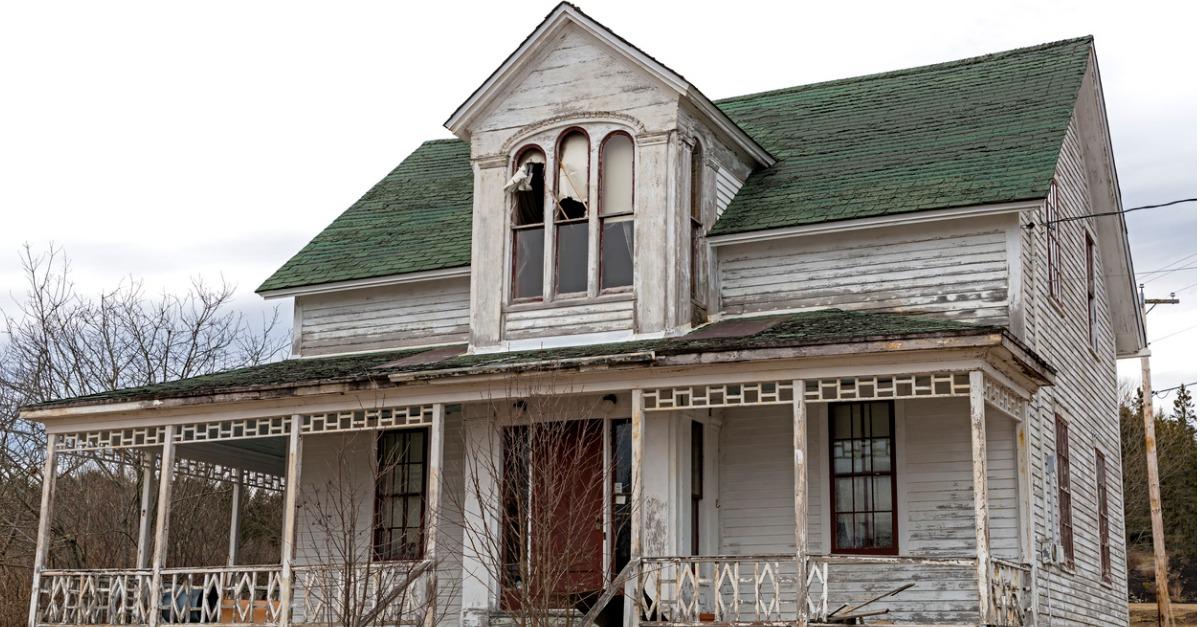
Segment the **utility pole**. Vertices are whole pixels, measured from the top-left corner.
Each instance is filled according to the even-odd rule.
[[[1173,627],[1174,623],[1170,604],[1167,569],[1168,563],[1165,546],[1158,466],[1152,391],[1150,371],[1150,352],[1148,346],[1141,356],[1142,388],[1142,410],[1145,434],[1144,438],[1147,468],[1148,490],[1155,564],[1156,595],[1158,612],[1158,624],[1162,626]],[[1142,292],[1143,305],[1178,304],[1179,300],[1171,294],[1172,298],[1162,299],[1147,299]]]

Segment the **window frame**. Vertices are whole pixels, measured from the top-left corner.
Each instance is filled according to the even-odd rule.
[[[543,302],[545,298],[545,268],[546,252],[545,241],[547,225],[546,220],[546,179],[550,163],[545,150],[539,144],[527,143],[517,150],[512,161],[510,176],[515,175],[522,161],[528,153],[535,151],[541,154],[544,165],[543,174],[542,222],[526,225],[517,225],[515,218],[518,200],[515,196],[509,199],[509,241],[510,251],[508,256],[510,285],[508,292],[510,303],[530,303]],[[518,266],[516,262],[517,248],[517,231],[533,230],[539,228],[542,232],[543,245],[542,250],[542,288],[536,296],[517,296],[518,281],[517,276]]]
[[[1111,536],[1111,524],[1109,508],[1107,473],[1107,462],[1104,454],[1098,447],[1094,449],[1096,469],[1097,499],[1097,523],[1099,563],[1099,567],[1102,580],[1106,583],[1112,583]]]
[[[1085,231],[1085,243],[1086,311],[1088,327],[1088,344],[1093,351],[1099,351],[1098,313],[1098,302],[1096,280],[1096,248],[1094,239],[1090,232]]]
[[[590,296],[591,274],[589,261],[591,242],[593,242],[591,220],[595,214],[591,197],[594,190],[592,183],[592,137],[582,126],[570,126],[560,132],[555,142],[554,181],[549,223],[552,229],[551,261],[552,265],[551,298],[557,300],[584,298]],[[587,155],[585,193],[588,197],[584,199],[585,215],[581,218],[558,220],[561,176],[562,152],[564,143],[574,133],[581,133],[586,141]],[[583,291],[560,292],[560,277],[561,273],[559,254],[560,244],[559,227],[587,224],[587,247],[584,251],[584,275],[585,283]]]
[[[1052,178],[1045,203],[1044,213],[1046,232],[1046,248],[1048,293],[1052,302],[1061,303],[1063,298],[1062,247],[1061,242],[1062,234],[1060,228],[1061,210],[1057,180]]]
[[[690,423],[690,466],[691,484],[690,488],[691,504],[691,555],[697,556],[701,554],[702,537],[701,520],[701,507],[704,497],[704,481],[705,465],[704,446],[705,440],[704,423],[693,419]]]
[[[637,145],[633,137],[629,132],[619,129],[608,132],[602,139],[598,148],[597,188],[597,209],[596,214],[598,221],[596,238],[597,242],[597,271],[596,282],[598,295],[626,293],[633,291],[633,281],[628,285],[604,287],[604,239],[605,227],[609,222],[618,223],[628,221],[633,223],[636,211],[637,169]],[[606,170],[605,159],[605,152],[608,142],[616,136],[623,136],[629,140],[631,151],[631,170],[630,211],[606,215],[604,205],[604,175]],[[636,268],[636,239],[630,257],[632,266]]]
[[[1056,493],[1058,508],[1058,524],[1059,540],[1064,552],[1065,561],[1069,567],[1073,567],[1075,562],[1074,543],[1074,528],[1072,516],[1073,498],[1071,487],[1070,458],[1070,440],[1069,423],[1059,414],[1055,414],[1055,425]]]
[[[896,447],[896,420],[895,401],[856,401],[827,404],[828,464],[829,485],[830,553],[840,555],[898,555],[900,546],[898,500],[898,457]],[[873,473],[861,473],[837,474],[835,467],[834,447],[837,440],[836,436],[834,407],[853,405],[867,406],[873,403],[884,403],[888,407],[891,468],[889,475],[891,480],[891,499],[892,545],[887,547],[857,548],[843,548],[838,546],[837,531],[837,517],[839,513],[837,505],[837,478],[867,476],[881,476]]]
[[[689,223],[690,227],[689,240],[690,248],[689,293],[691,300],[702,308],[706,307],[706,300],[703,292],[701,244],[704,232],[704,195],[703,178],[705,157],[703,146],[698,138],[694,138],[689,163]]]
[[[415,561],[425,558],[426,544],[428,503],[430,430],[428,427],[383,430],[377,433],[374,444],[377,468],[382,469],[384,462],[385,448],[385,438],[392,436],[401,436],[409,440],[416,433],[422,434],[422,452],[419,464],[408,462],[396,462],[410,466],[419,465],[422,479],[420,493],[404,492],[381,494],[385,480],[380,470],[376,472],[373,503],[371,555],[374,562],[396,562]],[[391,504],[390,499],[405,499],[419,495],[421,504],[418,525],[418,545],[414,554],[408,555],[397,555],[381,551],[381,540],[384,535],[397,529],[405,529],[411,526],[383,527],[385,508]]]

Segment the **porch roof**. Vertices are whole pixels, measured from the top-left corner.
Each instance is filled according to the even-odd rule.
[[[652,364],[665,357],[810,346],[935,338],[999,335],[1020,347],[1004,328],[898,314],[856,312],[830,309],[790,314],[731,319],[710,324],[679,337],[510,352],[471,354],[465,345],[429,347],[320,358],[296,358],[263,365],[230,370],[192,378],[51,401],[25,407],[25,411],[260,392],[293,390],[310,386],[344,384],[354,387],[386,385],[399,375],[413,378],[479,374],[501,369],[511,371],[543,369],[550,370],[578,367],[582,359],[591,365]],[[1022,350],[1043,369],[1052,370],[1027,348]]]

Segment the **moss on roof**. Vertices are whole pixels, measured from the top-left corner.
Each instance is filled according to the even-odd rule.
[[[385,381],[390,374],[457,370],[466,371],[539,364],[556,361],[611,357],[640,352],[653,352],[655,357],[753,349],[862,342],[886,339],[910,339],[932,336],[977,335],[1003,331],[998,327],[978,326],[960,322],[895,314],[853,312],[832,309],[808,312],[737,319],[714,323],[680,337],[536,350],[478,354],[467,353],[465,346],[378,352],[339,357],[293,359],[170,382],[41,403],[28,409],[193,397],[320,384]],[[425,353],[428,359],[416,357]]]
[[[718,100],[716,105],[779,160],[774,166],[753,173],[710,232],[716,235],[941,208],[1032,199],[1045,197],[1090,53],[1091,36],[952,62]],[[470,265],[473,179],[467,144],[457,140],[427,141],[332,223],[258,288],[260,292]]]

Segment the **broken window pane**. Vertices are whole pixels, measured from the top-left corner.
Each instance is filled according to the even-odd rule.
[[[558,162],[557,197],[560,208],[570,213],[571,217],[564,217],[555,219],[572,219],[586,214],[588,198],[589,141],[586,135],[579,131],[572,131],[565,135],[559,145]],[[571,209],[564,208],[564,204],[571,204]],[[568,200],[574,202],[564,203]]]
[[[616,215],[629,213],[633,211],[634,178],[633,145],[631,138],[623,133],[614,133],[605,140],[603,148],[601,181],[603,186],[601,200],[601,215]]]
[[[541,226],[515,230],[513,241],[513,294],[515,298],[522,298],[541,297],[543,289],[543,270],[544,230]]]
[[[586,220],[558,225],[556,246],[557,260],[557,293],[587,292],[587,270],[588,224]]]
[[[539,150],[533,149],[525,152],[520,159],[513,177],[506,187],[515,196],[513,226],[537,224],[544,222],[544,181],[545,155]]]
[[[633,271],[633,243],[634,239],[633,228],[634,222],[629,219],[618,221],[605,221],[601,238],[601,288],[605,289],[628,286],[632,285]]]

